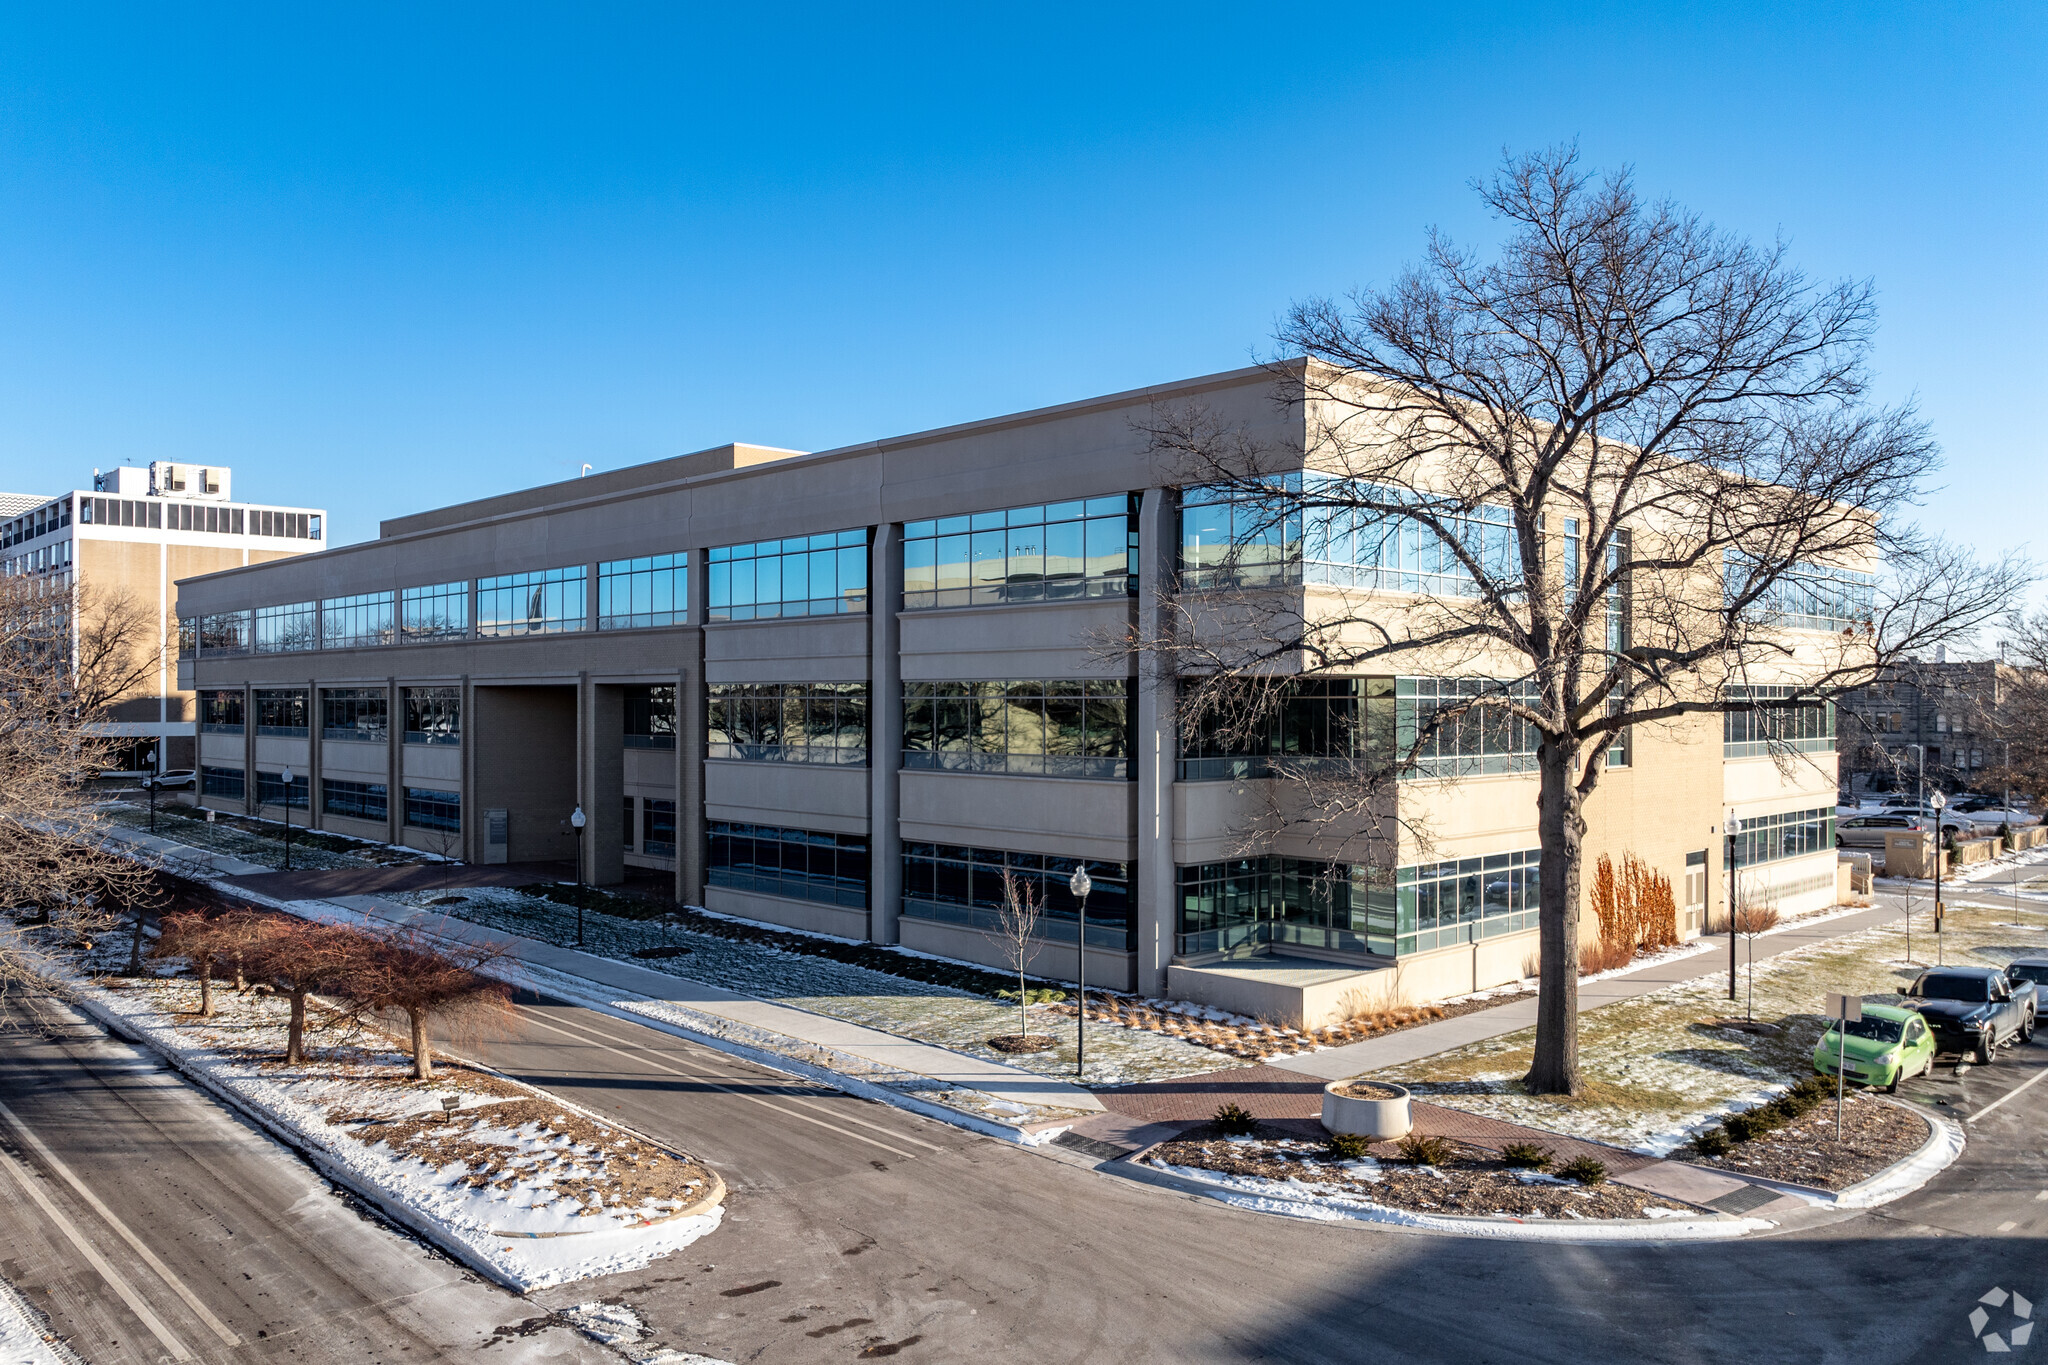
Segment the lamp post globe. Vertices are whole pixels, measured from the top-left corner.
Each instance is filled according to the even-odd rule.
[[[149,828],[153,834],[156,829],[155,809],[159,774],[156,769],[157,750],[153,747],[144,755],[144,761],[149,770],[149,775],[146,779],[149,797]]]
[[[281,797],[284,813],[284,870],[289,871],[291,867],[290,838],[291,829],[290,800],[294,775],[288,764],[279,775],[284,789]]]
[[[1069,889],[1076,899],[1078,908],[1077,961],[1077,1049],[1076,1072],[1077,1078],[1085,1076],[1086,947],[1086,905],[1092,882],[1084,866],[1077,865],[1069,881]]]
[[[1728,843],[1729,898],[1728,921],[1729,954],[1727,995],[1731,1001],[1737,998],[1737,941],[1736,922],[1738,899],[1738,851],[1737,836],[1740,830],[1740,819],[1734,808],[1728,808],[1725,826]]]
[[[1942,937],[1944,910],[1941,891],[1943,848],[1941,813],[1947,803],[1943,792],[1937,788],[1928,792],[1927,805],[1933,811],[1934,861],[1934,919],[1937,950],[1937,965],[1943,965]]]

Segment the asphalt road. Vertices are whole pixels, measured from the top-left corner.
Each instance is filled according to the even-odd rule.
[[[633,1023],[562,1004],[531,1002],[525,1035],[486,1048],[488,1060],[709,1158],[731,1186],[726,1225],[687,1252],[641,1271],[534,1296],[551,1304],[618,1296],[655,1328],[647,1341],[737,1362],[1026,1359],[1035,1362],[1300,1361],[1597,1362],[1845,1361],[1857,1365],[1973,1359],[1984,1355],[1967,1315],[1995,1285],[2048,1304],[2048,1042],[2006,1052],[1995,1065],[1909,1083],[1912,1097],[1970,1123],[1966,1156],[1925,1190],[1880,1211],[1727,1244],[1622,1247],[1495,1243],[1263,1216],[1139,1183],[1077,1157],[1031,1152],[818,1089]]]
[[[75,1017],[45,1032],[11,1009],[0,1037],[0,1275],[17,1286],[91,1365],[193,1360],[331,1362],[340,1365],[478,1358],[500,1362],[612,1362],[617,1359],[558,1322],[532,1323],[539,1310],[359,1212],[293,1156],[133,1049]]]

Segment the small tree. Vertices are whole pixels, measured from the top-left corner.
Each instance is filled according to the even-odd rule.
[[[1042,911],[1036,883],[1019,880],[1012,872],[1004,871],[1002,900],[996,912],[996,926],[989,936],[996,941],[1006,962],[1017,975],[1020,1012],[1019,1039],[1029,1038],[1027,971],[1038,941]]]
[[[1772,891],[1768,888],[1754,892],[1745,892],[1733,915],[1734,932],[1747,941],[1747,998],[1745,1002],[1745,1020],[1753,1022],[1754,946],[1756,938],[1778,926],[1782,918]]]
[[[317,991],[346,989],[354,975],[362,969],[375,946],[370,937],[349,929],[315,924],[288,916],[265,916],[257,932],[244,949],[244,960],[250,977],[266,983],[288,999],[290,1010],[285,1061],[297,1065],[306,1061],[304,1042],[307,997]]]
[[[350,970],[344,994],[355,1009],[403,1011],[409,1024],[413,1079],[425,1082],[433,1078],[433,1050],[428,1031],[430,1020],[472,1035],[509,1022],[513,1016],[511,987],[481,973],[483,967],[503,954],[498,948],[479,946],[452,947],[432,940],[415,929],[400,928],[368,934],[362,959]]]
[[[197,1015],[202,1018],[213,1018],[212,977],[214,965],[229,954],[229,942],[219,926],[219,920],[211,919],[201,910],[187,910],[164,916],[160,922],[160,935],[152,951],[152,956],[184,958],[197,974],[200,985],[200,1007]]]

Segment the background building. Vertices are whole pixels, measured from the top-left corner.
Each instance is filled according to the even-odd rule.
[[[749,918],[984,962],[1000,960],[988,933],[1006,872],[1036,885],[1050,913],[1041,969],[1070,978],[1081,932],[1067,877],[1087,865],[1089,977],[1097,982],[1318,1024],[1362,989],[1434,998],[1521,978],[1534,962],[1538,905],[1534,737],[1447,736],[1398,797],[1429,846],[1403,834],[1379,871],[1338,866],[1310,839],[1243,847],[1268,783],[1258,752],[1179,743],[1174,681],[1116,648],[1135,626],[1155,634],[1163,600],[1203,572],[1236,523],[1198,488],[1180,489],[1138,428],[1156,402],[1197,402],[1271,449],[1303,443],[1302,419],[1271,402],[1271,374],[1257,368],[817,454],[737,445],[389,520],[376,541],[180,582],[182,669],[197,689],[201,801],[228,810],[307,809],[315,825],[488,862],[578,858],[594,883],[652,873],[678,898]],[[1639,726],[1591,798],[1589,855],[1633,853],[1671,877],[1688,937],[1722,899],[1727,810],[1742,817],[1744,885],[1791,911],[1834,903],[1832,711],[1816,707],[1788,769],[1739,716]],[[1379,706],[1411,726],[1476,677],[1393,676],[1308,680],[1275,741],[1287,753],[1349,728],[1315,720]],[[1388,602],[1457,587],[1398,568],[1379,582]],[[1358,587],[1367,567],[1347,564],[1338,580],[1293,575],[1308,610],[1333,580]]]
[[[1971,789],[2005,764],[2009,701],[2020,673],[2010,665],[1995,661],[1938,661],[1912,661],[1884,670],[1871,686],[1846,694],[1842,703],[1843,783],[1853,791],[1911,791],[1923,760],[1927,782],[1950,792]]]
[[[117,762],[128,771],[141,770],[143,756],[154,749],[159,770],[193,766],[192,695],[177,685],[173,649],[175,580],[183,577],[305,553],[323,545],[323,513],[316,509],[262,506],[232,501],[228,468],[154,461],[146,467],[125,466],[94,475],[93,487],[50,497],[0,493],[0,573],[54,577],[73,585],[90,584],[101,610],[129,603],[147,619],[144,647],[156,657],[150,680],[114,705],[104,727],[129,741]]]

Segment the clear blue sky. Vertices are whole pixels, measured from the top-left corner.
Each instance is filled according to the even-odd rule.
[[[1917,394],[1950,458],[1926,519],[1989,549],[2028,543],[2045,558],[2043,445],[2048,8],[2034,5],[1574,5],[1426,7],[982,8],[717,7],[679,19],[671,7],[10,6],[0,28],[0,488],[53,492],[106,465],[169,458],[232,463],[241,497],[330,507],[337,542],[373,536],[379,517],[738,439],[814,450],[1236,366],[1261,349],[1290,299],[1382,281],[1417,255],[1426,225],[1485,240],[1468,182],[1514,149],[1576,138],[1593,165],[1633,164],[1642,183],[1754,236],[1784,235],[1813,274],[1874,276],[1884,306],[1878,364],[1886,395]]]

